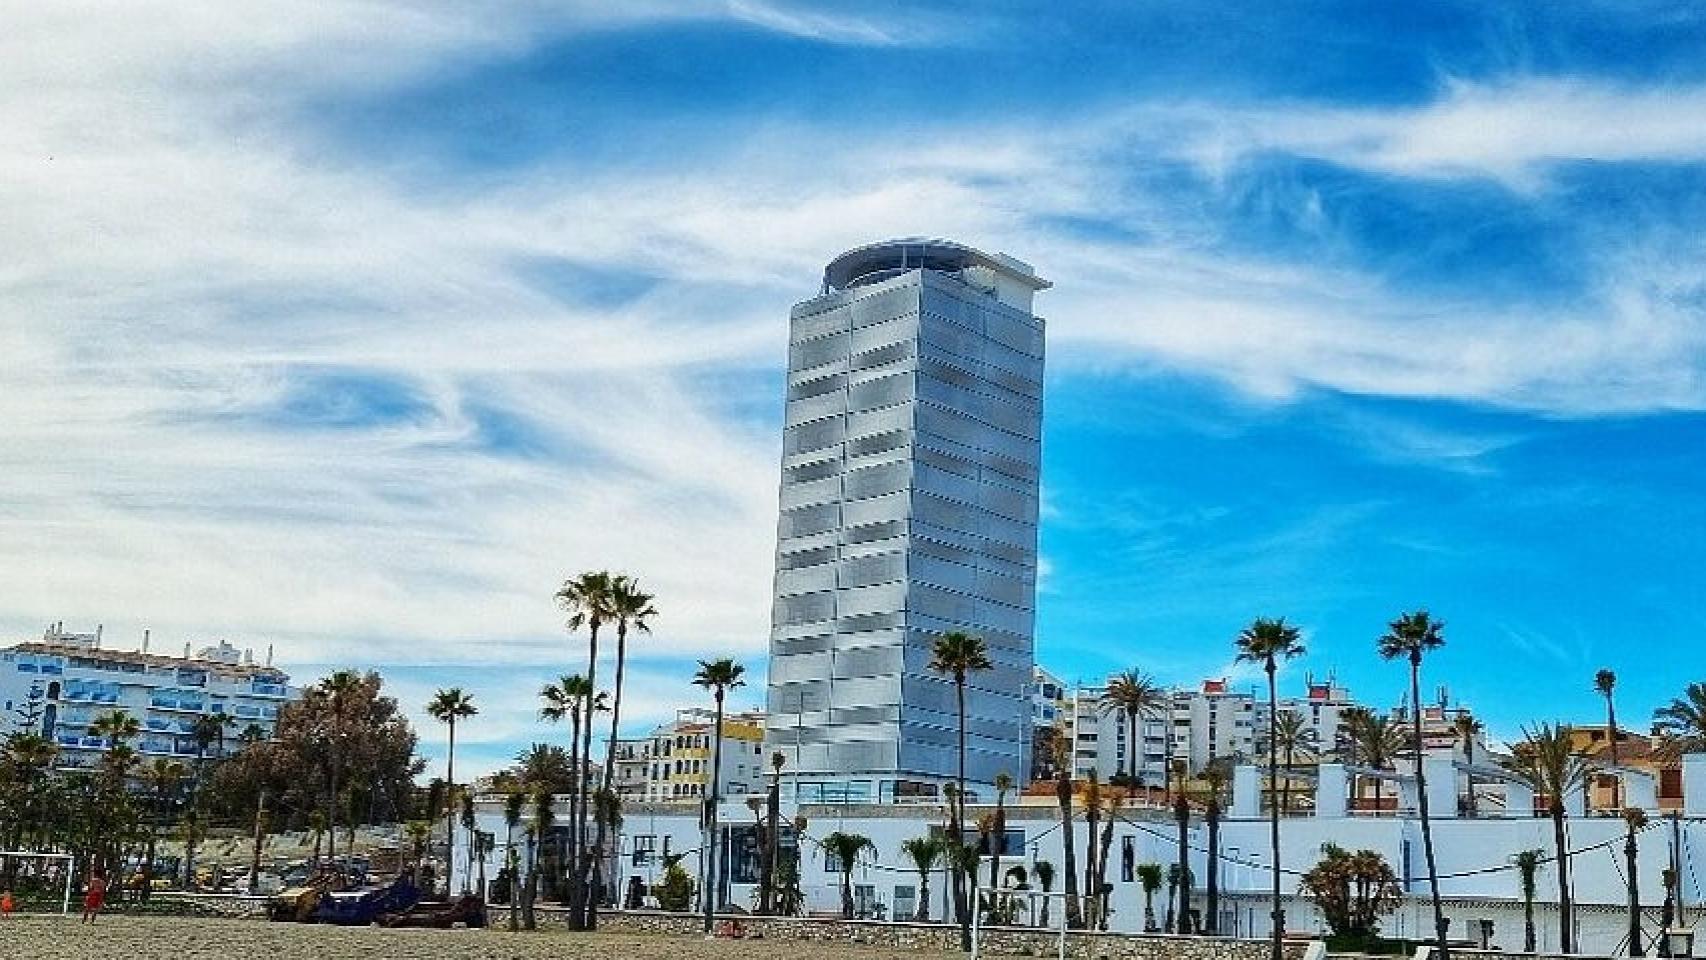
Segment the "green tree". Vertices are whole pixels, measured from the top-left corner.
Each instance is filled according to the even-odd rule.
[[[673,856],[667,859],[662,882],[653,888],[653,894],[657,899],[661,909],[674,912],[686,912],[690,907],[694,891],[694,881],[682,866],[678,856]]]
[[[1333,934],[1338,937],[1366,941],[1378,935],[1380,917],[1394,910],[1401,901],[1401,888],[1397,877],[1389,864],[1376,852],[1364,849],[1351,853],[1329,842],[1322,847],[1323,858],[1301,878],[1300,886],[1316,903]]]
[[[1544,859],[1544,851],[1537,849],[1530,849],[1519,852],[1514,858],[1519,882],[1519,889],[1524,905],[1524,953],[1532,954],[1536,952],[1536,931],[1534,919],[1534,907],[1537,891],[1537,875],[1539,867]]]
[[[718,811],[720,797],[720,778],[724,733],[723,724],[726,696],[730,690],[744,686],[745,667],[728,658],[713,661],[701,661],[692,682],[698,687],[711,691],[714,701],[713,762],[710,782],[704,802],[706,814],[704,822],[708,824],[707,847],[702,896],[704,932],[711,933],[716,898]]]
[[[1552,725],[1543,723],[1536,727],[1524,729],[1525,739],[1515,746],[1507,767],[1513,775],[1546,800],[1549,815],[1553,823],[1558,879],[1561,936],[1560,947],[1562,953],[1573,952],[1572,922],[1573,909],[1569,883],[1570,865],[1565,826],[1566,798],[1574,791],[1584,789],[1593,769],[1587,759],[1577,751],[1572,743],[1573,730],[1567,725]]]
[[[172,822],[174,811],[180,801],[184,782],[190,771],[181,761],[161,757],[154,759],[145,769],[143,778],[148,792],[153,810],[142,868],[142,899],[150,900],[153,884],[158,838],[161,829]]]
[[[929,921],[930,875],[942,857],[943,843],[939,837],[927,835],[902,841],[901,851],[911,862],[919,877],[918,900],[913,920],[920,923]]]
[[[1666,754],[1674,757],[1682,754],[1706,751],[1706,683],[1694,682],[1685,687],[1683,696],[1674,699],[1668,704],[1655,710],[1653,729],[1661,738]]]
[[[1269,717],[1278,715],[1276,674],[1279,661],[1292,659],[1305,653],[1298,630],[1281,619],[1256,619],[1236,640],[1237,660],[1261,665],[1267,677],[1269,696]],[[1282,960],[1285,919],[1281,897],[1280,812],[1277,798],[1270,798],[1270,847],[1273,861],[1271,960]],[[1277,770],[1277,739],[1270,736],[1268,747],[1270,785]]]
[[[453,795],[456,789],[454,770],[457,725],[459,721],[473,717],[479,712],[471,696],[459,687],[438,690],[426,708],[428,715],[447,726],[448,730],[446,778],[447,788]],[[454,843],[455,818],[453,809],[454,804],[446,804],[446,845],[447,851]],[[453,857],[447,857],[446,889],[447,895],[453,888]],[[467,877],[464,877],[463,892],[467,892]]]
[[[1276,740],[1281,759],[1282,778],[1280,788],[1280,802],[1283,811],[1289,814],[1292,810],[1291,799],[1292,780],[1297,756],[1313,754],[1317,744],[1316,730],[1295,710],[1280,710],[1272,725],[1270,735]]]
[[[1154,896],[1162,887],[1164,880],[1164,870],[1161,864],[1150,862],[1137,865],[1135,875],[1143,891],[1145,900],[1144,919],[1144,932],[1155,932],[1159,929],[1156,920],[1154,909]]]
[[[1163,715],[1169,704],[1169,695],[1146,674],[1136,669],[1129,669],[1111,678],[1102,701],[1102,710],[1118,710],[1127,729],[1127,748],[1120,772],[1129,786],[1137,786],[1141,772],[1141,726],[1144,720],[1153,715]]]
[[[852,872],[861,859],[875,853],[875,844],[867,837],[859,834],[835,831],[825,837],[819,842],[828,857],[835,858],[841,877],[842,918],[851,920],[854,916],[854,901],[852,887]]]
[[[1424,609],[1402,615],[1388,624],[1388,632],[1379,638],[1377,649],[1381,657],[1388,660],[1405,659],[1410,667],[1412,742],[1415,758],[1414,776],[1417,794],[1418,809],[1439,960],[1449,960],[1448,930],[1439,892],[1438,875],[1430,821],[1429,798],[1425,777],[1425,753],[1422,735],[1422,702],[1420,696],[1420,671],[1424,655],[1444,647],[1443,623],[1435,619]]]
[[[958,725],[956,788],[950,827],[950,834],[961,843],[965,832],[966,762],[966,719],[965,696],[967,678],[970,674],[994,668],[983,639],[960,631],[953,631],[938,636],[933,645],[929,667],[932,671],[950,678],[955,688]],[[957,919],[961,928],[961,948],[965,953],[971,950],[971,911],[964,880],[959,871],[951,871],[951,884]]]

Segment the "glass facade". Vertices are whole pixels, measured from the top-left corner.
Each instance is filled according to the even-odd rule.
[[[770,747],[788,755],[787,774],[801,800],[879,800],[930,795],[955,773],[958,723],[952,683],[928,670],[932,642],[941,633],[959,629],[983,637],[995,666],[969,678],[967,700],[967,777],[986,785],[1001,771],[1020,779],[1028,769],[1044,343],[1043,322],[1029,313],[1029,293],[1046,285],[1015,263],[953,245],[914,243],[900,261],[927,247],[933,256],[923,268],[883,270],[796,306],[792,314],[768,699]],[[992,263],[1024,284],[1023,296],[999,295],[977,266]]]

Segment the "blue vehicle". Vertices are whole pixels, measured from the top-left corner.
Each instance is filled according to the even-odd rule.
[[[388,886],[368,890],[328,893],[321,897],[312,917],[314,922],[351,926],[366,926],[375,923],[382,915],[406,912],[420,900],[420,892],[407,874],[400,876]]]

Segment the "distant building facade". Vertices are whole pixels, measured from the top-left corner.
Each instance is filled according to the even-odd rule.
[[[617,741],[615,773],[616,791],[624,800],[651,802],[697,802],[707,795],[712,776],[715,722],[714,712],[703,708],[679,709],[674,719],[656,728],[646,737]],[[723,720],[723,752],[719,796],[732,797],[765,789],[768,761],[764,746],[765,715],[760,711],[726,714]]]
[[[953,684],[928,668],[934,638],[952,630],[982,637],[994,666],[967,678],[966,774],[972,784],[989,785],[1001,772],[1022,778],[1029,763],[1044,340],[1044,322],[1031,312],[1033,294],[1049,285],[1019,261],[942,240],[903,240],[858,247],[828,264],[820,294],[792,310],[767,705],[772,747],[790,755],[786,786],[803,801],[880,801],[934,796],[955,774],[958,725]]]
[[[252,726],[264,737],[271,737],[282,707],[302,695],[285,672],[267,663],[256,664],[252,655],[224,642],[192,652],[188,644],[182,656],[162,655],[145,650],[123,651],[103,647],[103,629],[92,633],[68,633],[59,623],[47,630],[41,640],[16,644],[0,650],[0,732],[30,728],[52,739],[59,749],[59,766],[90,766],[109,745],[89,730],[99,716],[119,709],[139,720],[141,734],[130,744],[143,757],[194,758],[200,750],[192,734],[201,716],[227,717],[223,744],[215,742],[204,751],[213,756],[237,750],[244,731]]]

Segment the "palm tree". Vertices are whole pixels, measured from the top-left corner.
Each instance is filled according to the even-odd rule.
[[[1259,618],[1242,631],[1236,642],[1237,661],[1261,664],[1267,677],[1269,694],[1269,716],[1274,717],[1278,714],[1276,674],[1278,661],[1292,659],[1305,653],[1298,629],[1279,619]],[[1284,915],[1281,899],[1281,883],[1279,806],[1270,800],[1270,837],[1273,862],[1271,960],[1282,960]],[[1270,781],[1277,768],[1277,739],[1270,736],[1268,745]]]
[[[1140,775],[1141,737],[1141,722],[1152,714],[1162,713],[1167,704],[1167,693],[1147,675],[1135,669],[1130,669],[1114,677],[1108,684],[1103,701],[1103,710],[1117,709],[1122,713],[1127,729],[1126,763],[1122,765],[1121,773],[1130,778],[1127,782],[1128,788],[1136,785]]]
[[[120,708],[98,715],[88,728],[91,735],[106,739],[108,748],[112,749],[138,736],[141,731],[141,725],[137,718]]]
[[[712,917],[716,904],[718,808],[720,797],[720,777],[723,737],[723,718],[727,691],[743,686],[745,668],[731,659],[723,658],[715,661],[699,661],[699,669],[692,681],[695,685],[712,692],[715,705],[715,719],[713,757],[711,780],[705,803],[708,836],[702,899],[704,933],[712,931]]]
[[[596,689],[598,654],[598,636],[601,628],[615,618],[612,600],[614,577],[608,571],[586,572],[564,582],[554,596],[559,606],[567,613],[566,626],[571,633],[586,627],[589,635],[586,681],[589,688]],[[585,929],[587,925],[586,904],[588,897],[584,861],[587,835],[585,822],[589,806],[585,771],[579,766],[575,770],[575,785],[570,796],[570,845],[572,865],[569,889],[569,926],[573,929]],[[579,754],[583,764],[591,762],[591,724],[589,716],[582,738]]]
[[[1313,727],[1309,725],[1296,710],[1280,710],[1272,724],[1271,736],[1275,738],[1282,758],[1282,768],[1284,772],[1281,789],[1281,806],[1286,813],[1291,812],[1291,797],[1292,776],[1298,754],[1309,754],[1314,751],[1317,735]]]
[[[1153,902],[1154,896],[1163,886],[1164,869],[1160,864],[1151,862],[1137,865],[1135,873],[1144,893],[1145,902],[1144,917],[1144,932],[1154,932],[1158,931]]]
[[[570,801],[568,887],[569,923],[577,923],[576,904],[582,907],[579,922],[584,923],[584,901],[581,897],[576,838],[579,821],[578,815],[589,802],[585,794],[587,758],[582,752],[582,730],[592,726],[592,713],[603,708],[605,694],[595,694],[589,682],[577,674],[560,677],[558,681],[542,688],[539,695],[541,699],[540,719],[554,724],[568,718],[571,728],[568,775]],[[535,790],[549,794],[551,789],[545,781],[535,780]]]
[[[534,907],[538,896],[539,876],[541,872],[540,860],[545,858],[547,841],[555,818],[552,794],[544,790],[535,790],[531,796],[532,804],[532,821],[529,826],[528,875],[523,894],[522,906],[523,926],[530,931],[536,928],[536,917]],[[559,864],[556,876],[561,876]]]
[[[625,676],[626,647],[629,631],[650,634],[652,618],[658,615],[652,604],[653,596],[643,591],[637,581],[625,575],[618,575],[611,580],[609,596],[609,611],[616,628],[615,678],[612,691],[610,727],[600,791],[614,796],[612,785]],[[598,907],[605,896],[603,874],[606,859],[603,854],[609,824],[599,819],[594,845],[599,853],[594,862],[592,890],[597,894],[588,902],[587,929],[596,928]],[[609,798],[602,802],[607,806]]]
[[[515,851],[515,830],[520,824],[527,797],[526,793],[518,789],[506,794],[504,810],[504,820],[506,828],[506,866],[508,873],[508,925],[512,933],[518,929],[517,907],[520,899],[520,863]]]
[[[1071,743],[1062,737],[1055,740],[1056,798],[1060,813],[1060,828],[1062,832],[1064,912],[1068,927],[1079,930],[1083,924],[1079,902],[1076,875],[1075,820],[1072,808],[1073,792]]]
[[[763,832],[760,899],[760,914],[770,914],[775,907],[776,877],[780,847],[780,775],[786,764],[786,755],[781,751],[774,751],[771,756],[771,764],[773,772],[766,799],[766,822]]]
[[[849,920],[854,917],[854,902],[852,888],[852,872],[861,857],[875,854],[875,846],[870,838],[858,834],[835,831],[824,837],[819,843],[827,855],[837,860],[841,879],[842,918]]]
[[[193,827],[200,824],[203,786],[205,781],[207,756],[211,749],[216,757],[223,753],[226,735],[235,725],[235,720],[230,715],[206,713],[197,716],[193,722],[190,733],[196,748],[196,755],[190,800],[192,829],[187,833],[184,858],[185,888],[193,888],[196,884],[194,867],[197,849],[197,830]],[[132,718],[130,722],[134,728],[135,722]]]
[[[1620,766],[1619,759],[1618,737],[1614,701],[1614,692],[1617,680],[1615,672],[1607,668],[1597,670],[1594,679],[1594,689],[1605,699],[1607,715],[1606,731],[1610,765],[1614,770]],[[1621,774],[1612,780],[1612,806],[1621,807]]]
[[[1655,710],[1653,729],[1663,740],[1666,754],[1674,757],[1682,754],[1706,751],[1706,683],[1696,682],[1686,686],[1683,697],[1675,698],[1669,704]]]
[[[1055,868],[1051,861],[1043,860],[1038,860],[1033,863],[1032,872],[1042,890],[1046,894],[1051,893],[1055,876]],[[1049,898],[1045,895],[1039,917],[1039,926],[1045,928],[1049,927]]]
[[[439,689],[426,708],[428,715],[448,726],[447,769],[446,780],[447,790],[454,795],[456,784],[454,776],[454,763],[457,721],[477,715],[478,710],[471,696],[458,687]],[[447,851],[454,843],[454,804],[447,803],[446,824]],[[454,857],[447,857],[446,893],[453,889],[452,877]],[[463,891],[467,892],[466,876]]]
[[[1385,660],[1406,659],[1410,666],[1413,744],[1415,755],[1415,778],[1419,816],[1434,919],[1437,946],[1440,960],[1449,960],[1447,928],[1439,891],[1438,876],[1429,813],[1429,800],[1424,773],[1425,763],[1422,734],[1422,705],[1420,697],[1420,669],[1424,655],[1444,647],[1443,623],[1432,618],[1425,609],[1402,615],[1388,624],[1388,632],[1378,640],[1378,652]]]
[[[1208,764],[1202,772],[1202,800],[1204,808],[1204,819],[1207,826],[1206,885],[1205,922],[1203,932],[1212,935],[1217,934],[1219,905],[1219,871],[1220,829],[1227,789],[1232,777],[1231,758],[1221,758]]]
[[[1524,917],[1525,923],[1523,952],[1531,954],[1536,953],[1536,932],[1534,920],[1534,905],[1537,889],[1537,871],[1544,858],[1544,851],[1537,849],[1528,849],[1515,854],[1514,861],[1518,874],[1520,893],[1524,902]]]
[[[942,856],[944,844],[940,838],[927,835],[902,841],[901,851],[912,863],[919,876],[918,902],[913,921],[922,923],[929,921],[929,877]]]
[[[1472,767],[1474,763],[1476,741],[1484,729],[1483,724],[1466,711],[1458,713],[1453,723],[1454,733],[1463,746],[1465,766]],[[1468,816],[1472,818],[1478,816],[1478,808],[1473,771],[1468,771],[1465,775],[1467,790],[1465,809]]]
[[[1647,826],[1648,821],[1645,812],[1638,808],[1626,808],[1621,812],[1627,829],[1624,848],[1625,860],[1625,875],[1627,886],[1629,956],[1636,957],[1644,955],[1640,917],[1640,903],[1638,869],[1638,853],[1637,834]]]
[[[1516,745],[1507,767],[1514,776],[1537,794],[1545,797],[1553,826],[1558,878],[1561,932],[1560,947],[1562,953],[1572,953],[1572,908],[1569,881],[1569,854],[1565,833],[1566,797],[1573,791],[1583,789],[1594,768],[1572,745],[1572,729],[1567,725],[1554,726],[1544,723],[1535,728],[1524,730],[1525,739]]]
[[[1167,867],[1167,891],[1168,895],[1164,926],[1165,933],[1183,932],[1183,922],[1176,922],[1175,909],[1180,888],[1184,886],[1187,892],[1186,901],[1188,906],[1189,868],[1176,862]]]
[[[993,815],[990,851],[991,856],[990,873],[990,886],[993,891],[998,887],[998,870],[1001,857],[1006,854],[1006,823],[1005,796],[1014,786],[1013,778],[1004,772],[996,775],[994,785],[997,795],[997,804]]]
[[[968,674],[994,668],[983,639],[960,631],[953,631],[939,636],[934,643],[929,668],[936,673],[951,677],[955,686],[958,727],[957,764],[955,802],[949,830],[957,842],[961,840],[964,830],[966,735],[965,689]],[[972,949],[970,928],[971,914],[961,873],[956,870],[951,873],[956,915],[961,927],[961,950],[967,953]]]

